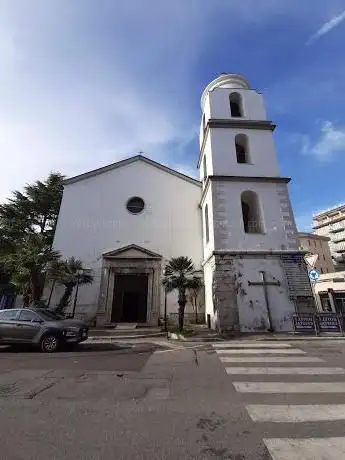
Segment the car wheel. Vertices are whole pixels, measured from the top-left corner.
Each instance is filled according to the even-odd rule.
[[[41,340],[40,345],[41,351],[47,353],[51,353],[56,352],[59,346],[59,340],[57,336],[53,334],[46,334]]]

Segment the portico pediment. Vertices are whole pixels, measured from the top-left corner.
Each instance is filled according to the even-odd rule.
[[[108,259],[150,259],[161,260],[162,256],[156,253],[134,244],[111,251],[107,252],[103,254],[103,258]]]

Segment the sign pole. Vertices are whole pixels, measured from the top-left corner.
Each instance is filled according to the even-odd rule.
[[[319,306],[316,299],[316,298],[315,281],[310,280],[311,286],[311,288],[315,304],[316,310],[316,311],[320,311],[319,308]]]
[[[315,269],[313,269],[308,272],[311,285],[311,288],[313,296],[316,309],[316,311],[320,311],[319,305],[317,300],[316,295],[315,284],[318,279],[320,275],[320,273]]]
[[[316,319],[316,315],[314,313],[313,318],[313,319],[315,331],[316,336],[320,335],[319,334],[318,327]]]
[[[342,323],[342,317],[339,316],[341,315],[337,315],[339,325],[340,329],[342,335],[344,335],[344,331]]]

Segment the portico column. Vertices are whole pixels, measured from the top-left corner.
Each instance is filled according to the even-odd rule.
[[[147,323],[151,324],[152,322],[153,303],[154,301],[153,289],[154,275],[154,270],[150,269],[146,269],[145,271],[148,275],[148,279],[147,298],[147,320],[146,318]]]
[[[109,271],[108,282],[106,298],[105,317],[105,322],[107,323],[111,323],[112,305],[114,289],[114,284],[115,276],[114,271],[110,266]]]
[[[101,268],[100,292],[100,293],[96,315],[96,322],[97,326],[101,326],[104,325],[105,319],[106,304],[107,296],[107,289],[109,277],[109,269],[106,265]]]
[[[150,320],[151,324],[156,325],[158,324],[158,319],[160,315],[160,305],[161,283],[161,266],[159,262],[159,264],[155,263],[154,265],[153,274],[153,288],[152,286],[153,297],[151,305],[152,305],[152,309],[150,317]]]

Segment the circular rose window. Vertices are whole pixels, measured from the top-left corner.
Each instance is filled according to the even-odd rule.
[[[126,206],[128,211],[133,214],[138,214],[144,210],[145,204],[142,198],[138,197],[133,197],[129,199]]]

